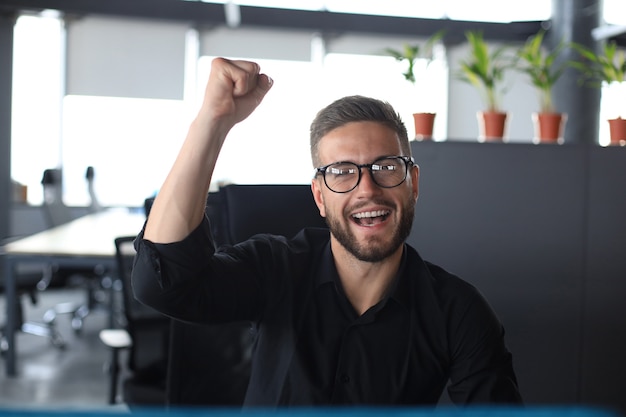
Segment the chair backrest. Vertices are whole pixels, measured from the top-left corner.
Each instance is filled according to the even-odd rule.
[[[96,194],[95,189],[94,181],[95,177],[95,171],[92,166],[88,166],[86,170],[85,176],[87,183],[88,191],[90,198],[89,211],[93,213],[102,210],[102,206],[99,201]]]
[[[42,183],[44,196],[43,205],[44,210],[49,227],[54,227],[69,222],[74,218],[69,207],[65,205],[62,199],[62,171],[59,169],[46,169],[44,171],[41,183]]]
[[[124,236],[115,238],[116,256],[118,276],[122,284],[122,294],[123,325],[129,333],[133,342],[128,355],[128,367],[131,372],[130,376],[124,383],[124,398],[127,403],[165,403],[165,391],[167,368],[167,364],[169,357],[169,341],[170,319],[157,311],[141,303],[134,298],[131,285],[131,274],[133,261],[135,254],[133,243],[135,236]],[[155,392],[161,398],[146,398],[145,392]],[[144,387],[152,385],[161,389],[149,391]]]
[[[201,325],[172,320],[170,344],[171,353],[167,378],[167,402],[172,405],[189,406],[237,406],[243,403],[250,375],[252,350],[255,334],[251,323],[240,322],[216,325]]]
[[[309,185],[228,185],[220,189],[225,215],[223,232],[226,243],[233,244],[244,240],[258,233],[269,233],[292,237],[304,227],[327,227],[316,206]]]
[[[242,405],[249,380],[252,351],[255,338],[255,329],[251,323],[234,323],[214,326],[198,325],[172,320],[169,369],[168,374],[168,403],[175,405],[222,406]],[[308,185],[227,185],[209,197],[206,213],[212,223],[216,242],[220,244],[234,244],[258,233],[271,233],[291,237],[304,227],[327,227],[320,216]]]

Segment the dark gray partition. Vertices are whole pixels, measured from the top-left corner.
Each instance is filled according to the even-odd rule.
[[[586,176],[585,152],[580,147],[542,146],[519,144],[415,142],[413,146],[414,156],[421,168],[420,194],[411,241],[426,258],[440,264],[478,287],[487,297],[505,325],[509,347],[513,352],[520,386],[525,399],[532,402],[573,402],[577,400],[579,371],[581,319],[581,296],[583,276],[583,253],[584,193],[581,188]]]
[[[590,155],[589,197],[589,220],[586,231],[588,235],[586,275],[584,298],[584,331],[582,365],[582,400],[591,403],[602,404],[620,402],[622,411],[626,410],[626,151],[626,147],[612,147],[610,148],[594,148]]]
[[[414,158],[421,167],[420,192],[413,230],[409,240],[425,258],[440,264],[475,285],[485,294],[505,325],[508,345],[512,351],[522,393],[528,403],[591,403],[626,408],[623,392],[626,370],[626,304],[620,300],[626,295],[626,196],[621,178],[626,179],[626,148],[604,148],[582,145],[547,145],[448,142],[412,142]]]

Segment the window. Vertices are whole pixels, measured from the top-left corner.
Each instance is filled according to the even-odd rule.
[[[602,88],[599,128],[599,144],[607,146],[610,142],[609,126],[607,120],[621,116],[622,118],[626,117],[626,106],[624,103],[624,99],[626,92],[626,85],[604,85]],[[626,26],[626,3],[622,0],[604,0],[603,6],[604,10],[603,16],[606,24],[619,25]]]
[[[14,33],[15,50],[14,54],[13,71],[11,175],[12,179],[28,186],[28,198],[30,203],[39,204],[43,199],[42,188],[40,184],[44,169],[60,166],[61,162],[60,146],[61,134],[61,104],[63,87],[62,58],[62,25],[60,20],[54,17],[21,16],[16,23]]]
[[[66,204],[79,206],[90,204],[85,175],[88,166],[94,166],[94,188],[100,203],[106,206],[141,206],[146,198],[154,195],[170,168],[185,136],[190,118],[188,109],[182,100],[168,100],[81,96],[65,96],[64,103],[64,130],[62,151],[64,186],[64,200]]]
[[[419,95],[410,89],[408,84],[401,76],[401,71],[396,61],[390,57],[338,54],[328,54],[321,68],[315,64],[308,62],[269,60],[256,60],[261,66],[262,70],[274,79],[275,84],[259,108],[245,121],[232,130],[222,149],[213,178],[215,182],[230,183],[309,183],[312,177],[309,143],[309,126],[318,110],[332,101],[346,95],[358,94],[368,95],[389,101],[401,114],[410,133],[412,129],[412,109],[414,104],[419,102]],[[448,96],[439,93],[445,90],[446,74],[436,70],[436,64],[432,68],[435,77],[431,76],[425,93],[426,101],[434,101],[435,111],[442,113],[441,130],[445,122],[445,109]],[[199,80],[206,80],[213,57],[202,57],[200,61]],[[399,76],[394,80],[387,76],[384,83],[371,81],[380,79],[380,74],[395,74]],[[201,95],[205,85],[201,82],[198,87]]]
[[[29,203],[40,204],[42,200],[40,180],[44,169],[62,166],[64,175],[64,200],[67,205],[85,205],[89,203],[85,177],[86,167],[93,166],[95,170],[95,189],[101,204],[109,206],[123,205],[136,206],[155,193],[167,174],[185,136],[199,100],[192,103],[181,100],[147,99],[70,95],[62,97],[61,68],[63,29],[59,19],[19,18],[22,26],[26,20],[32,25],[27,28],[20,26],[25,35],[16,38],[16,50],[27,54],[30,60],[16,59],[16,66],[40,70],[31,74],[18,69],[15,74],[28,75],[17,79],[15,115],[16,121],[13,136],[13,178],[29,186]],[[214,182],[253,183],[308,183],[312,175],[309,147],[309,126],[317,111],[332,100],[347,94],[367,94],[388,100],[401,112],[410,132],[412,123],[410,105],[415,97],[407,92],[408,84],[402,79],[399,64],[390,57],[339,53],[330,53],[321,62],[255,59],[275,81],[274,87],[262,104],[247,120],[234,128],[223,148],[214,175]],[[212,57],[204,56],[197,61],[197,80],[195,91],[202,97]],[[373,82],[383,73],[399,74],[387,83]],[[445,95],[439,95],[438,104],[442,114],[440,121],[445,121]],[[445,91],[446,76],[438,76],[436,90]],[[51,62],[59,68],[54,76],[50,75]],[[40,46],[40,50],[31,48],[25,38]],[[33,149],[42,150],[33,161]],[[44,115],[50,115],[50,121],[45,123]],[[33,107],[33,101],[42,105]]]
[[[444,57],[440,56],[428,65],[424,59],[416,63],[415,68],[417,83],[413,86],[403,78],[402,74],[406,69],[406,64],[386,56],[344,54],[339,53],[330,53],[325,56],[323,72],[325,89],[327,93],[327,102],[342,96],[354,94],[367,95],[388,101],[400,114],[407,128],[409,136],[412,140],[413,124],[412,114],[416,112],[433,112],[437,114],[435,121],[434,140],[441,140],[446,138],[447,112],[447,93],[448,71]]]
[[[186,100],[147,99],[69,95],[64,97],[64,30],[62,20],[53,16],[21,16],[17,22],[15,32],[12,151],[12,178],[28,186],[28,203],[40,204],[42,200],[40,180],[44,169],[64,166],[65,202],[71,205],[88,204],[88,194],[84,177],[87,166],[94,166],[96,174],[96,191],[103,205],[140,205],[143,199],[155,193],[167,174],[185,135],[197,105]],[[223,148],[214,176],[215,182],[256,183],[309,183],[312,174],[308,138],[309,125],[318,110],[332,100],[348,94],[372,95],[389,101],[401,114],[410,133],[412,128],[411,113],[427,102],[437,114],[434,139],[446,139],[448,99],[447,86],[449,76],[444,56],[422,69],[426,81],[423,88],[415,92],[401,76],[402,64],[373,50],[367,40],[351,40],[349,47],[340,40],[323,54],[323,58],[309,60],[255,59],[275,81],[275,86],[260,107],[243,123],[235,127]],[[186,84],[192,84],[192,91],[202,94],[212,58],[204,55],[197,60],[197,78],[187,76]],[[607,138],[608,124],[604,122],[622,102],[605,90],[602,101],[600,139]],[[458,8],[459,15],[448,13],[462,1],[433,2],[430,13],[445,7],[450,18],[471,19],[469,12]],[[605,0],[605,7],[610,16],[626,16],[622,0]],[[545,1],[542,6],[524,8],[536,14],[516,16],[525,19],[547,19]],[[330,10],[356,12],[347,6],[356,2],[326,1],[325,6]],[[501,20],[512,19],[513,11],[506,16],[501,6],[480,7],[500,14]],[[376,2],[361,2],[367,13],[377,13]],[[416,10],[415,1],[396,1],[398,11],[404,3],[409,10]],[[361,47],[351,50],[352,42],[361,42]],[[383,83],[381,74],[398,74],[384,77]]]
[[[321,90],[318,75],[313,64],[309,62],[270,60],[257,60],[263,72],[271,76],[274,81],[274,85],[259,107],[243,122],[235,126],[228,136],[220,154],[213,178],[214,183],[260,184],[267,183],[290,184],[305,184],[310,182],[313,170],[310,159],[308,135],[309,125],[319,107],[320,99],[317,92]],[[206,56],[199,59],[198,93],[200,97],[203,93],[213,57]]]
[[[603,0],[603,17],[604,21],[608,24],[619,25],[626,25],[626,5],[623,0]]]

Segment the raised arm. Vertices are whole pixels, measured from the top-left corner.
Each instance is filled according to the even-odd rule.
[[[271,87],[273,81],[267,76],[260,73],[259,64],[246,61],[233,61],[222,58],[215,58],[212,63],[211,71],[205,92],[204,99],[198,114],[192,123],[178,155],[152,206],[143,237],[155,243],[168,243],[181,240],[200,224],[204,213],[209,186],[218,156],[227,134],[234,125],[248,117],[259,104]]]

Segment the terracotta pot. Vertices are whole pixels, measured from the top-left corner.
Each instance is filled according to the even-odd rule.
[[[534,133],[535,131],[534,143],[563,143],[563,135],[565,126],[567,119],[567,114],[561,113],[545,112],[543,113],[533,113],[532,117],[534,125]]]
[[[436,114],[434,113],[414,113],[413,115],[415,131],[415,140],[425,140],[432,139],[433,133],[434,122]]]
[[[506,127],[507,113],[503,112],[498,112],[484,111],[477,114],[479,125],[479,141],[489,141],[494,142],[501,141],[504,139]]]
[[[610,144],[615,145],[626,146],[626,119],[623,119],[620,117],[617,118],[608,120],[609,124],[610,132]]]

